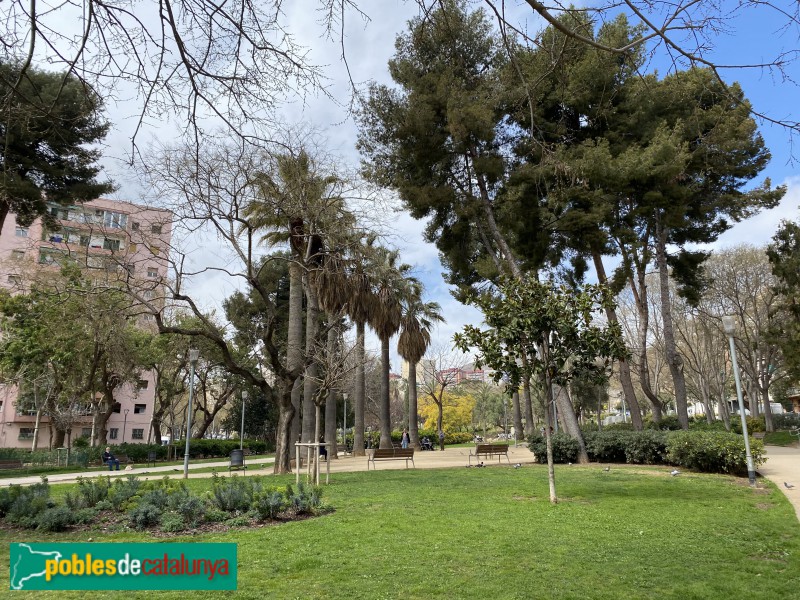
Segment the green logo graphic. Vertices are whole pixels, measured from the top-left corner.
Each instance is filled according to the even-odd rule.
[[[11,590],[235,590],[237,586],[237,545],[232,543],[11,543],[10,548],[10,564],[9,581]]]

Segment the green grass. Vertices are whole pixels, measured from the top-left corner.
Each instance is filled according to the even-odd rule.
[[[764,443],[769,445],[782,446],[788,446],[797,443],[799,439],[797,435],[793,435],[790,431],[777,431],[773,432],[766,432],[764,438]]]
[[[232,598],[335,598],[352,599],[521,598],[675,599],[794,598],[800,589],[800,526],[785,496],[769,482],[759,481],[760,489],[752,490],[743,479],[686,473],[670,478],[663,469],[613,467],[609,473],[595,467],[557,467],[557,486],[563,502],[554,506],[549,503],[545,466],[527,466],[521,469],[493,467],[483,469],[387,470],[365,473],[337,473],[325,490],[325,502],[337,510],[320,518],[252,530],[238,530],[173,539],[238,543],[239,589]],[[147,541],[152,537],[136,532],[105,534],[95,531],[57,536],[30,532],[0,532],[0,561],[8,565],[8,542],[17,541]],[[109,592],[101,597],[128,600],[153,597],[153,593]],[[85,593],[40,592],[42,598],[85,598]],[[210,488],[210,480],[190,480],[187,485],[198,492]],[[158,592],[159,599],[183,599],[186,593]],[[216,598],[219,594],[193,592],[191,596]],[[294,482],[294,477],[275,477],[276,483]]]

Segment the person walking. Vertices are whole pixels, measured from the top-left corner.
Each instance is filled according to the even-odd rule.
[[[410,437],[408,432],[407,429],[404,429],[401,438],[401,447],[406,450],[409,446],[410,442]]]
[[[438,434],[439,438],[440,450],[444,452],[445,446],[445,436],[444,431],[440,429]]]

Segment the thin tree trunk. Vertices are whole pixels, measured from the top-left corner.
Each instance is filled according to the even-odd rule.
[[[356,323],[356,363],[354,401],[354,433],[353,456],[365,456],[364,440],[365,418],[365,323]]]
[[[551,504],[558,504],[558,499],[556,491],[554,468],[552,445],[552,436],[551,431],[553,424],[552,412],[551,408],[554,403],[552,384],[549,374],[545,373],[544,377],[545,389],[545,396],[546,400],[544,409],[545,415],[545,434],[548,474],[549,494]]]
[[[306,368],[303,390],[301,435],[303,442],[308,443],[316,441],[314,437],[316,426],[315,421],[316,407],[314,399],[317,389],[317,383],[318,369],[316,361],[312,361]],[[307,301],[306,336],[306,356],[310,356],[315,350],[314,346],[319,327],[319,309],[317,297],[312,285],[307,280],[304,285]]]
[[[678,420],[683,430],[688,430],[689,425],[686,387],[683,369],[683,361],[677,350],[675,339],[672,317],[669,283],[669,275],[666,251],[667,236],[668,232],[658,215],[656,223],[656,263],[659,276],[661,305],[664,341],[666,358],[673,382]]]
[[[327,394],[324,417],[325,419],[325,442],[329,444],[327,447],[328,454],[327,455],[329,460],[338,458],[338,450],[336,445],[337,413],[337,404],[335,391],[331,388]],[[336,344],[337,332],[336,328],[332,327],[328,330],[327,350],[331,358],[336,351]]]
[[[37,451],[38,447],[39,435],[41,420],[41,414],[42,412],[40,408],[36,413],[34,432],[31,451],[33,452]]]
[[[290,261],[289,266],[289,294],[287,344],[287,367],[289,371],[294,372],[299,369],[303,359],[302,355],[303,331],[303,301],[302,268],[294,261]],[[302,388],[302,377],[297,377],[292,386],[291,395],[291,400],[294,410],[290,433],[290,439],[292,443],[300,440],[301,428],[300,418],[301,410]]]
[[[772,413],[768,391],[768,387],[761,387],[760,391],[761,391],[763,403],[763,409],[765,420],[765,428],[767,432],[771,432],[775,431]]]
[[[578,461],[581,464],[587,464],[589,460],[584,439],[571,401],[563,386],[559,386],[555,393],[555,399],[562,422],[568,435],[577,441],[579,446]]]
[[[620,382],[625,400],[627,405],[630,409],[632,422],[635,430],[643,430],[643,421],[640,407],[635,392],[631,376],[630,365],[624,357],[618,360]],[[598,280],[603,285],[607,285],[608,281],[601,254],[594,250],[592,254]],[[606,307],[606,313],[609,323],[616,324],[620,323],[615,309],[611,307]]]
[[[525,415],[525,426],[524,433],[526,437],[531,435],[535,432],[534,428],[533,411],[531,393],[530,379],[527,376],[523,378],[523,396]],[[522,351],[522,363],[525,372],[528,372],[528,358],[526,353]]]
[[[639,318],[638,329],[639,359],[639,374],[640,386],[646,397],[651,404],[653,423],[659,424],[662,418],[663,405],[661,401],[652,390],[650,383],[650,376],[647,352],[649,320],[649,312],[645,274],[644,269],[637,269],[638,288],[631,277],[629,283],[635,299]]]
[[[379,448],[392,448],[390,414],[389,381],[390,363],[389,342],[389,338],[381,339],[381,394],[379,410],[380,428],[380,437]]]
[[[278,421],[276,431],[276,444],[275,461],[273,471],[276,474],[286,473],[290,472],[290,460],[294,455],[294,440],[290,440],[292,422],[294,415],[294,409],[290,390],[278,398]]]
[[[408,427],[410,442],[411,447],[418,450],[421,448],[419,439],[418,428],[418,408],[417,385],[417,362],[409,362],[408,389],[408,404],[409,408]]]
[[[524,429],[522,421],[522,416],[520,402],[520,397],[518,391],[514,391],[512,398],[514,422],[515,434],[515,441],[520,434],[524,434]]]

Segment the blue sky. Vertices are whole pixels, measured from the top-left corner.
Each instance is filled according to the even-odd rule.
[[[309,122],[322,131],[329,151],[342,157],[343,161],[354,167],[359,163],[355,148],[356,128],[346,109],[350,91],[346,70],[340,58],[341,48],[338,39],[326,39],[321,25],[318,0],[300,0],[284,4],[286,21],[300,43],[309,48],[310,61],[324,66],[329,94],[341,101],[334,101],[324,94],[312,94],[302,98],[294,98],[280,111],[288,122]],[[407,20],[418,13],[416,2],[399,0],[373,0],[358,3],[371,19],[366,23],[351,11],[345,21],[345,50],[353,78],[358,84],[373,80],[390,84],[386,64],[393,53],[396,34],[405,30]],[[728,64],[749,64],[768,61],[782,52],[799,49],[797,26],[781,30],[785,20],[774,15],[768,17],[764,8],[737,13],[740,2],[721,0],[702,3],[721,14],[738,14],[726,24],[728,32],[712,40],[714,47],[708,56]],[[401,212],[386,214],[385,229],[393,235],[389,241],[400,248],[404,261],[415,266],[416,273],[426,284],[428,297],[441,303],[447,323],[434,332],[434,343],[444,344],[466,323],[480,323],[480,315],[474,309],[457,305],[441,277],[443,269],[438,261],[436,248],[421,239],[422,225]],[[767,243],[781,218],[800,219],[800,169],[792,159],[792,143],[800,142],[784,128],[764,123],[761,130],[774,157],[764,175],[772,178],[774,184],[787,183],[789,191],[781,206],[735,227],[721,237],[717,245],[726,246],[744,242],[759,244]],[[778,119],[796,119],[800,91],[794,82],[782,80],[778,74],[764,69],[730,69],[722,72],[726,82],[739,81],[756,108]],[[137,192],[129,173],[112,157],[123,158],[132,126],[130,105],[122,102],[110,108],[110,116],[115,123],[115,130],[109,140],[109,170],[122,185],[118,197],[131,199]],[[211,307],[236,287],[217,277],[196,283],[194,290]],[[540,28],[540,20],[533,17],[529,6],[520,0],[509,4],[506,10],[530,32]],[[651,66],[663,74],[674,64],[661,47],[655,54]],[[163,140],[169,124],[154,122],[144,133]],[[195,261],[212,260],[213,251],[204,243],[198,245]],[[800,82],[800,64],[790,64],[788,75]],[[400,370],[393,342],[393,370]],[[800,147],[794,146],[795,155],[800,157]],[[781,2],[790,9],[792,2]],[[377,350],[377,339],[370,344]]]

